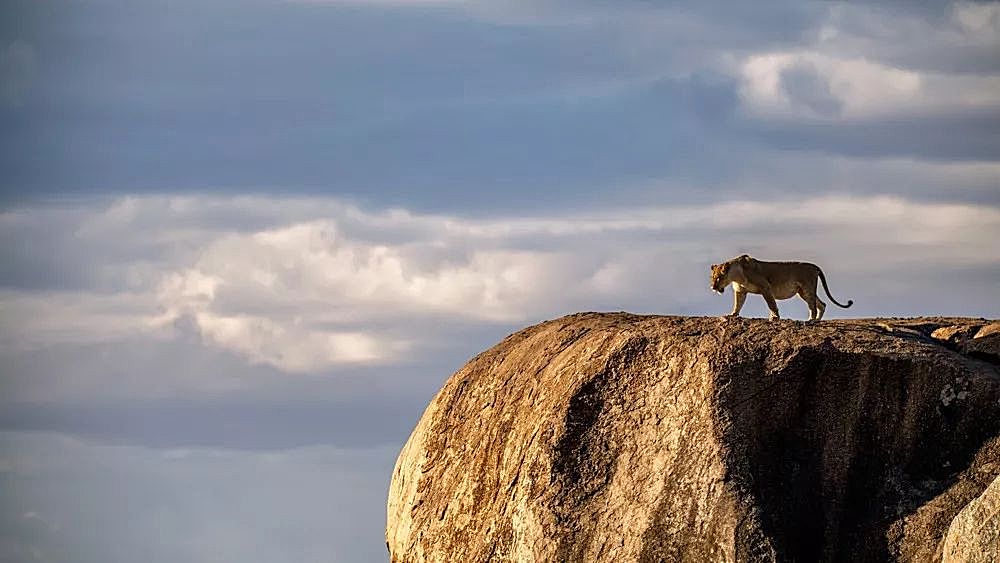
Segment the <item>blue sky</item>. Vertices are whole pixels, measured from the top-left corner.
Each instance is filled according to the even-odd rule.
[[[435,0],[215,1],[210,2],[10,1],[0,11],[0,422],[0,559],[15,561],[384,561],[384,499],[394,458],[423,408],[446,377],[479,351],[527,324],[584,309],[696,315],[728,313],[731,302],[708,291],[708,265],[747,251],[763,259],[806,259],[823,265],[836,298],[857,303],[850,311],[828,308],[828,317],[947,314],[1000,317],[1000,141],[1000,4],[987,3],[738,2],[698,3]],[[806,319],[804,303],[781,302],[785,317]],[[764,316],[763,300],[750,298],[743,313]]]

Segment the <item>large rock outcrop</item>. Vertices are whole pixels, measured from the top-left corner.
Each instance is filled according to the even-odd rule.
[[[595,314],[572,315],[524,329],[473,359],[450,378],[428,407],[398,458],[390,487],[386,536],[392,561],[914,561],[941,560],[945,534],[957,514],[1000,475],[1000,370],[994,360],[1000,336],[985,320],[931,318],[804,322]]]

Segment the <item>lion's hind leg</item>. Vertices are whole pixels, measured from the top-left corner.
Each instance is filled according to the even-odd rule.
[[[809,321],[817,321],[821,319],[825,310],[825,305],[818,297],[815,290],[811,291],[807,288],[801,288],[798,292],[798,294],[807,305],[809,309]]]

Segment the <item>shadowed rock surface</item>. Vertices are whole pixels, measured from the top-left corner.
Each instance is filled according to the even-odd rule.
[[[399,457],[389,492],[386,539],[392,561],[940,561],[945,535],[954,517],[1000,475],[1000,374],[995,361],[999,333],[986,320],[933,318],[801,322],[585,313],[525,328],[472,360],[450,378],[426,410]]]

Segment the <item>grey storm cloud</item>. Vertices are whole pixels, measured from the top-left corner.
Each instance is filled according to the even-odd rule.
[[[832,92],[829,81],[818,72],[816,68],[810,65],[802,65],[784,70],[781,74],[782,88],[793,104],[800,104],[817,114],[824,116],[838,116],[841,112],[843,104]]]
[[[616,197],[621,186],[652,177],[690,187],[661,194],[674,199],[726,197],[767,149],[868,158],[995,160],[996,105],[966,109],[917,107],[901,116],[846,119],[851,108],[836,88],[841,81],[802,64],[778,73],[794,102],[822,116],[846,118],[822,123],[747,118],[738,66],[749,56],[776,53],[817,53],[845,62],[861,59],[919,75],[949,93],[973,86],[948,82],[953,74],[996,76],[996,66],[962,67],[970,52],[993,53],[997,46],[995,6],[962,3],[926,9],[906,3],[849,4],[768,2],[744,6],[691,4],[668,7],[645,3],[451,3],[335,2],[182,4],[168,11],[152,5],[72,4],[52,20],[34,3],[14,2],[6,10],[21,12],[24,25],[0,29],[0,40],[33,45],[36,72],[33,93],[20,108],[6,110],[0,155],[7,180],[0,189],[9,202],[67,190],[95,194],[175,191],[246,193],[280,188],[296,193],[337,195],[373,204],[468,211],[483,208],[519,210],[598,203]],[[898,58],[914,45],[933,51],[943,62],[928,66]]]

